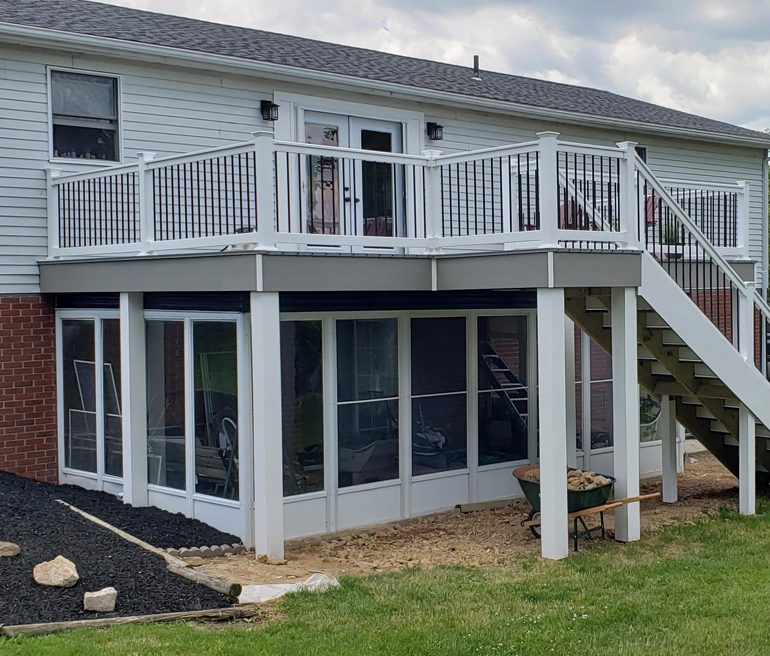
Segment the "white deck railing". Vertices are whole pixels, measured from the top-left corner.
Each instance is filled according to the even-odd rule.
[[[541,133],[536,141],[447,155],[432,150],[413,155],[339,148],[273,140],[271,133],[258,133],[253,141],[171,157],[156,158],[143,152],[136,163],[90,172],[49,177],[49,255],[53,257],[149,253],[203,249],[214,250],[237,244],[268,250],[320,250],[422,253],[567,246],[591,249],[650,248],[676,240],[655,222],[656,210],[637,178],[638,165],[632,142],[613,148],[559,141],[557,133]],[[722,254],[746,256],[748,243],[748,185],[705,185],[689,182],[659,181]]]

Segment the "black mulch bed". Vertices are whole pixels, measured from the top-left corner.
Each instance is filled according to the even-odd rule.
[[[233,535],[222,532],[200,521],[152,507],[135,508],[123,503],[120,499],[109,493],[88,490],[70,485],[57,485],[35,482],[8,473],[0,472],[0,497],[7,491],[13,493],[18,489],[25,489],[36,498],[60,499],[121,529],[157,547],[166,548],[196,547],[240,543],[240,539]]]
[[[0,559],[0,624],[8,625],[60,621],[112,616],[138,615],[226,607],[230,605],[226,596],[167,571],[165,561],[83,518],[56,501],[58,488],[6,475],[0,477],[0,540],[14,542],[20,545],[22,552],[19,556]],[[60,554],[76,563],[80,579],[72,588],[51,588],[38,585],[33,579],[32,570],[36,564],[51,559]],[[108,586],[116,587],[118,594],[115,613],[103,614],[83,611],[83,592],[99,590]],[[82,497],[72,495],[73,506],[80,499],[82,505]],[[109,516],[104,519],[115,521]]]

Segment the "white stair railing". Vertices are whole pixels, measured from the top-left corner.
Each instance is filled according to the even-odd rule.
[[[767,364],[764,348],[770,326],[770,306],[755,290],[753,281],[744,281],[677,201],[666,187],[639,158],[635,156],[635,166],[639,176],[638,186],[640,203],[644,203],[645,211],[639,213],[640,229],[646,247],[659,263],[687,294],[693,302],[746,359],[766,374]]]

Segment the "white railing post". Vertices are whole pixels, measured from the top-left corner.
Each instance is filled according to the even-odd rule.
[[[48,257],[57,257],[58,250],[61,246],[59,229],[60,219],[59,194],[58,186],[54,184],[54,180],[61,175],[61,169],[47,168],[46,173],[47,207],[48,253]]]
[[[430,158],[424,169],[425,181],[425,217],[426,233],[425,238],[438,242],[442,236],[442,223],[443,219],[441,187],[441,166],[432,159],[441,155],[442,151],[430,149],[422,151],[423,156]],[[436,247],[431,250],[438,250]]]
[[[539,154],[540,200],[540,231],[542,236],[540,248],[558,248],[559,211],[558,202],[558,173],[557,140],[559,133],[551,131],[537,132],[539,140],[538,150]]]
[[[639,247],[642,235],[639,221],[636,188],[636,150],[637,142],[625,141],[615,144],[624,154],[620,169],[620,222],[619,229],[627,245],[633,247]]]
[[[137,153],[139,208],[139,231],[140,255],[152,254],[152,245],[155,240],[154,211],[154,193],[152,172],[147,167],[147,163],[153,160],[156,156],[155,152],[146,151]]]
[[[738,195],[736,226],[736,246],[740,253],[740,257],[748,260],[749,256],[750,200],[750,185],[748,181],[737,181]]]
[[[738,289],[738,299],[737,303],[739,331],[738,332],[739,351],[741,355],[748,363],[753,365],[754,361],[755,332],[754,327],[754,281],[745,281],[746,289]]]
[[[257,229],[256,234],[258,246],[264,249],[276,249],[276,237],[275,188],[275,182],[276,174],[274,164],[275,155],[274,136],[273,131],[253,131],[255,158],[255,178]]]

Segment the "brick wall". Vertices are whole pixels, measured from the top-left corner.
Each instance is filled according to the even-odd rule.
[[[55,374],[55,324],[53,308],[46,298],[36,295],[0,295],[0,469],[44,481],[57,482],[56,381]]]

